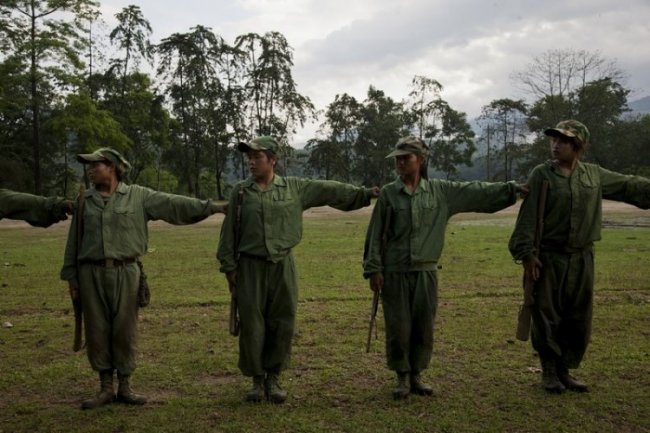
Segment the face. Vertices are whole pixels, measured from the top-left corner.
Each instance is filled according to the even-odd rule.
[[[578,158],[578,155],[573,146],[571,140],[566,137],[560,136],[550,136],[550,148],[552,156],[552,159],[556,160],[560,162],[571,162]]]
[[[272,176],[274,172],[274,168],[277,158],[269,158],[264,151],[251,150],[247,152],[247,158],[249,170],[254,179],[264,179]]]
[[[405,155],[395,156],[395,164],[396,170],[399,176],[414,176],[420,171],[420,167],[423,162],[423,158],[418,156],[414,154],[409,154]]]
[[[115,175],[115,166],[111,164],[104,161],[99,161],[97,162],[91,162],[87,170],[87,174],[90,182],[96,185],[105,184],[109,184]]]

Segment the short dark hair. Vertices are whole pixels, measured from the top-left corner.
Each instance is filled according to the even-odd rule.
[[[114,168],[115,166],[115,171],[116,177],[118,181],[122,181],[125,171],[121,164],[117,164],[113,163]]]
[[[571,143],[574,150],[577,154],[581,157],[586,153],[588,146],[589,143],[585,142],[574,137],[574,138],[571,139]]]

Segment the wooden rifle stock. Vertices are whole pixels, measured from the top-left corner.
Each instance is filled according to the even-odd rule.
[[[527,341],[529,337],[532,312],[532,308],[534,304],[534,288],[535,282],[532,275],[529,275],[524,268],[523,279],[523,301],[518,313],[518,320],[516,334],[516,338],[521,341]],[[537,204],[537,212],[535,236],[534,240],[535,258],[539,258],[539,253],[544,224],[544,217],[546,201],[549,185],[549,181],[543,180]]]
[[[229,287],[231,295],[229,318],[229,333],[233,336],[239,336],[240,326],[238,312],[237,287],[229,283]],[[237,204],[235,217],[233,251],[238,260],[238,253],[237,251],[239,246],[241,226],[241,218],[244,190],[243,185],[240,185],[237,198]]]
[[[366,344],[366,353],[369,353],[373,328],[375,328],[375,335],[376,333],[376,318],[380,295],[380,290],[374,292],[372,301],[368,332]],[[387,248],[388,236],[388,231],[390,227],[392,215],[392,210],[390,206],[387,206],[383,228],[382,232],[381,247],[380,253],[382,258],[382,264],[384,264],[385,254]]]
[[[369,326],[366,344],[366,353],[370,353],[370,348],[373,328],[377,327],[376,326],[376,316],[378,307],[380,292],[376,291],[375,293],[374,291],[371,307]]]
[[[233,336],[239,336],[240,327],[238,313],[237,297],[236,292],[236,288],[233,286],[231,294],[230,310],[229,325],[229,333]]]

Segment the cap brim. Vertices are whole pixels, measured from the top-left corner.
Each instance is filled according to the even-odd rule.
[[[239,142],[237,146],[237,148],[240,152],[245,153],[252,149],[251,148],[248,143],[244,142]]]
[[[386,159],[394,157],[412,154],[414,154],[414,153],[409,151],[398,149],[399,150],[394,150],[394,151],[390,153],[385,157]]]
[[[555,128],[549,128],[544,131],[545,136],[556,136],[567,137],[571,138],[575,137],[575,134],[567,130]]]
[[[271,150],[266,147],[253,143],[239,142],[237,147],[239,151],[245,153],[251,150],[260,151],[267,150]]]
[[[109,161],[109,159],[101,155],[97,155],[97,154],[92,153],[90,154],[78,154],[77,157],[77,161],[81,163],[86,163],[104,161]]]

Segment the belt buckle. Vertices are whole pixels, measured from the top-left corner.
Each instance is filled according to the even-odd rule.
[[[116,263],[115,265],[116,260],[112,259],[106,259],[105,262],[105,267],[108,268],[112,268],[116,267]]]

